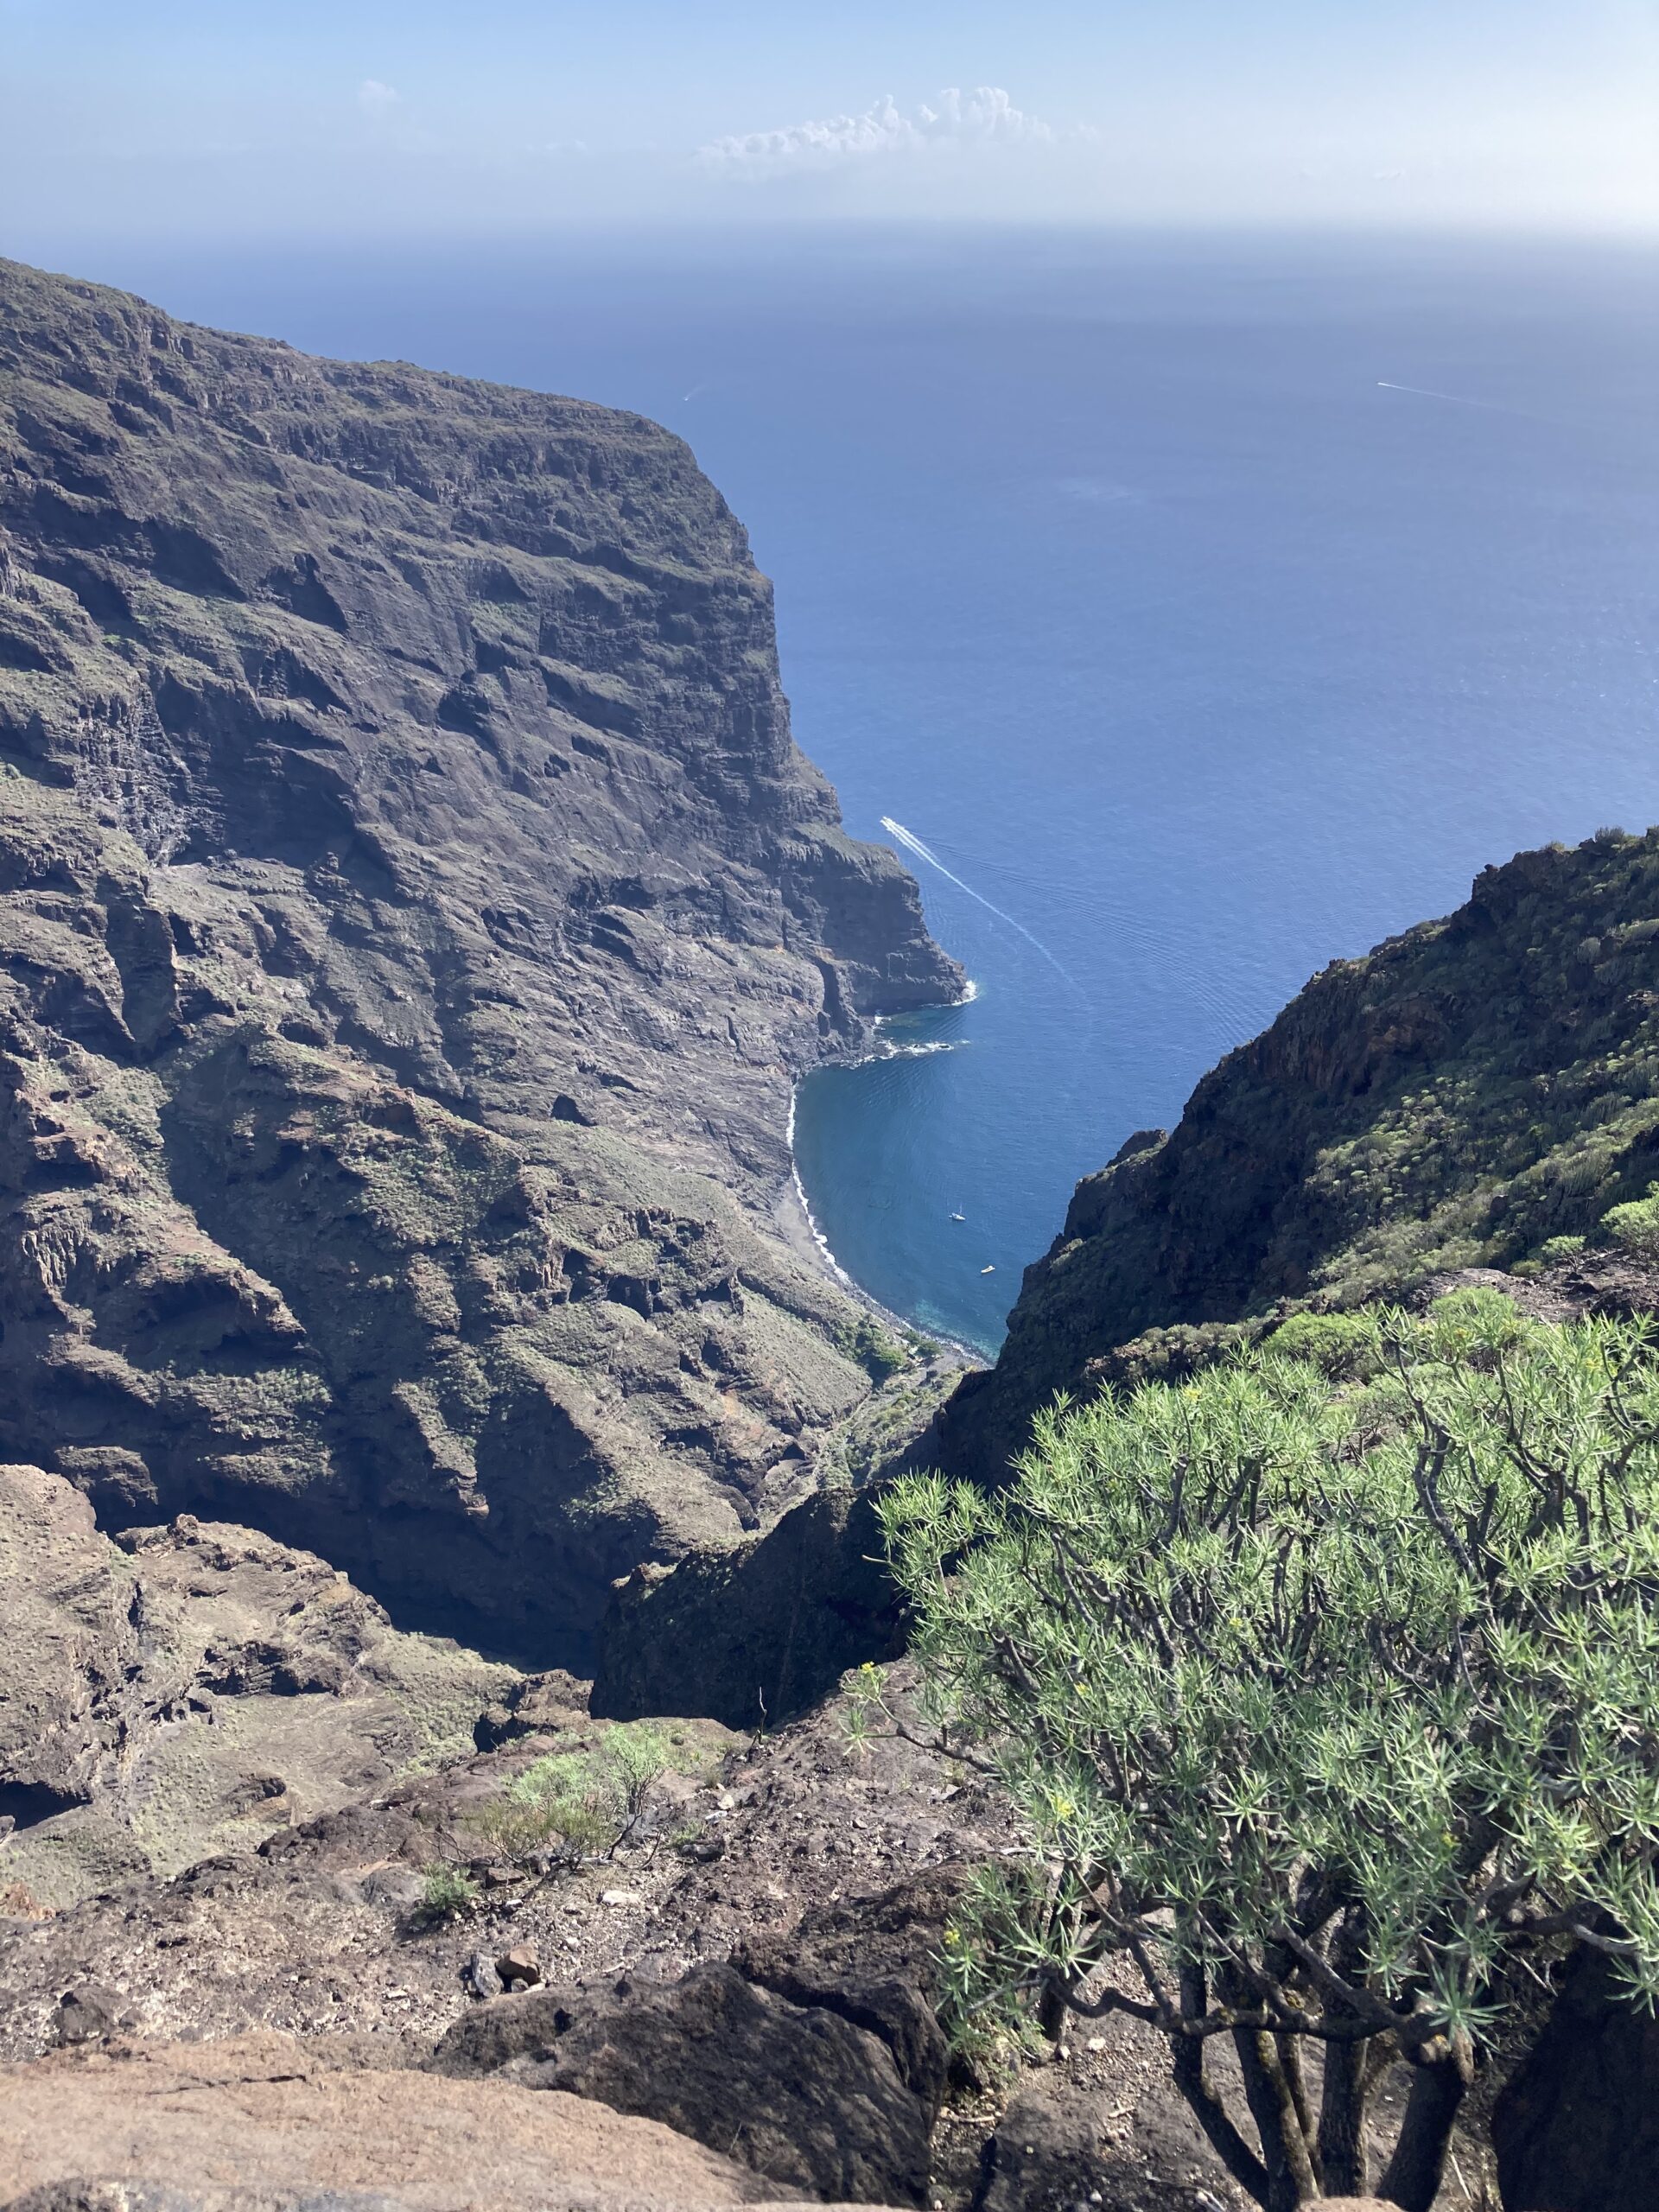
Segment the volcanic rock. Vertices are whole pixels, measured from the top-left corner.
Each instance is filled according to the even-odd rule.
[[[165,1528],[126,1529],[118,1544],[97,1530],[90,1502],[65,1478],[31,1466],[0,1467],[0,1800],[14,1824],[0,1845],[0,1884],[54,1906],[151,1871],[170,1876],[217,1850],[258,1842],[277,1827],[343,1803],[412,1767],[470,1751],[478,1717],[516,1687],[513,1674],[445,1642],[392,1630],[383,1611],[323,1561],[248,1530],[187,1518]]]
[[[931,2126],[943,2102],[949,2066],[949,2050],[934,2008],[939,1993],[938,1966],[947,1917],[963,1887],[962,1869],[944,1866],[898,1884],[879,1895],[837,1900],[808,1911],[792,1930],[750,1938],[737,1948],[732,1963],[748,1979],[798,2005],[824,2006],[886,2043],[901,2079],[920,2102]]]
[[[812,1484],[812,1464],[873,1387],[849,1345],[858,1308],[773,1226],[791,1185],[784,1130],[796,1076],[862,1043],[871,1014],[949,998],[961,974],[926,937],[914,884],[889,853],[847,838],[829,786],[792,745],[776,664],[769,594],[739,526],[680,442],[637,416],[391,365],[343,365],[175,322],[134,297],[3,264],[0,264],[0,1424],[10,1455],[64,1475],[117,1527],[201,1513],[318,1550],[413,1624],[462,1633],[534,1664],[581,1664],[613,1578],[758,1529]]]
[[[61,2057],[0,2073],[0,2200],[55,2212],[518,2212],[524,2204],[603,2208],[736,2205],[766,2195],[753,2174],[659,2126],[570,2096],[537,2094],[496,2082],[459,2084],[403,2069],[349,2038],[307,2040],[270,2034],[185,2046],[135,2045],[111,2056]]]
[[[430,2064],[437,2074],[465,2079],[495,2076],[537,2088],[572,2091],[623,2112],[657,2119],[787,2188],[824,2198],[919,2205],[925,2201],[929,2166],[929,2118],[900,2079],[887,2048],[875,2037],[824,2008],[798,2006],[755,1986],[729,1966],[707,1966],[666,1987],[636,1988],[626,1980],[607,1993],[552,1986],[505,1999],[461,2018],[443,2038]]]
[[[1491,2128],[1504,2212],[1649,2212],[1659,2170],[1659,2021],[1619,1998],[1607,1961],[1583,1950],[1570,1967],[1541,2035],[1497,2101]]]

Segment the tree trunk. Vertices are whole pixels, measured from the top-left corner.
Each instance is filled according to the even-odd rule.
[[[1302,2129],[1291,2086],[1280,2060],[1274,2037],[1264,2031],[1239,2030],[1233,2035],[1243,2075],[1246,2094],[1261,2141],[1268,2177],[1267,2212],[1291,2212],[1321,2194],[1309,2145]]]
[[[1039,2029],[1048,2041],[1057,2044],[1060,2042],[1069,2013],[1067,1987],[1056,1974],[1045,1978],[1038,2001],[1037,2012]]]
[[[1319,2138],[1322,2185],[1329,2195],[1363,2196],[1370,2193],[1370,2164],[1364,2131],[1368,2096],[1365,2079],[1366,2043],[1332,2042],[1325,2045]]]
[[[1210,2142],[1234,2180],[1265,2208],[1269,2201],[1268,2170],[1246,2142],[1209,2082],[1205,2063],[1206,2044],[1200,2038],[1177,2037],[1173,2043],[1173,2068],[1175,2082]],[[1203,2018],[1207,2010],[1205,1976],[1201,1967],[1188,1966],[1180,1968],[1180,1997],[1182,2017],[1194,2021]]]
[[[1379,2187],[1379,2195],[1408,2212],[1430,2212],[1442,2178],[1452,2126],[1469,2085],[1472,2067],[1467,2043],[1459,2042],[1444,2059],[1418,2065],[1395,2151]]]
[[[1300,2136],[1309,2149],[1315,2179],[1322,2194],[1327,2192],[1307,2089],[1303,2039],[1294,2034],[1286,2033],[1274,2035],[1274,2048],[1288,2088]]]

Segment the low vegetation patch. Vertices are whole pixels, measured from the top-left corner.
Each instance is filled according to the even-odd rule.
[[[516,1864],[543,1856],[574,1866],[591,1858],[613,1856],[634,1837],[639,1827],[652,1785],[671,1768],[695,1771],[703,1757],[695,1746],[674,1742],[669,1732],[647,1723],[629,1723],[613,1727],[592,1747],[553,1753],[538,1759],[510,1783],[502,1796],[474,1815],[470,1824],[481,1844]]]
[[[1659,1182],[1649,1185],[1645,1197],[1613,1207],[1601,1217],[1598,1234],[1602,1241],[1631,1249],[1648,1256],[1659,1256]],[[1567,1244],[1570,1240],[1558,1238],[1556,1243]]]
[[[874,1382],[880,1385],[898,1373],[908,1363],[906,1348],[871,1313],[861,1313],[839,1332],[839,1346],[849,1358],[863,1366]]]
[[[471,1910],[478,1903],[480,1894],[480,1885],[461,1869],[441,1861],[426,1867],[419,1910],[422,1918],[435,1923],[453,1919]]]

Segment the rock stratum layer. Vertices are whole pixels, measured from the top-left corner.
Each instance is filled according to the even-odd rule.
[[[636,416],[389,365],[345,365],[180,324],[130,296],[0,263],[0,1427],[9,1455],[66,1476],[114,1527],[200,1509],[320,1552],[418,1624],[448,1627],[538,1663],[581,1660],[611,1579],[762,1526],[810,1484],[817,1453],[870,1394],[840,1293],[771,1230],[787,1177],[786,1100],[803,1068],[859,1044],[870,1015],[949,997],[961,976],[925,934],[914,885],[889,854],[845,836],[830,790],[791,741],[766,587],[737,524],[679,441]]]
[[[1573,850],[1555,845],[1482,871],[1465,906],[1319,974],[1262,1035],[1229,1055],[1198,1084],[1174,1133],[1142,1132],[1075,1191],[1064,1228],[1047,1255],[1029,1268],[995,1368],[964,1378],[942,1417],[941,1452],[952,1470],[994,1482],[1028,1439],[1032,1415],[1061,1390],[1092,1396],[1109,1381],[1214,1349],[1217,1331],[1303,1303],[1340,1306],[1407,1291],[1436,1273],[1552,1261],[1551,1240],[1590,1235],[1610,1208],[1641,1198],[1659,1172],[1659,831],[1637,837],[1608,830]]]

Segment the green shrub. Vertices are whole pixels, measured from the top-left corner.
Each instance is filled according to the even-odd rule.
[[[1571,1257],[1583,1249],[1586,1240],[1583,1235],[1560,1235],[1550,1238],[1540,1246],[1533,1256],[1545,1265]]]
[[[1381,1360],[1381,1338],[1376,1317],[1370,1311],[1294,1313],[1278,1325],[1269,1339],[1272,1351],[1279,1357],[1308,1361],[1329,1376],[1374,1374]]]
[[[473,1815],[471,1824],[482,1842],[505,1858],[519,1863],[543,1853],[573,1862],[615,1852],[636,1828],[651,1785],[674,1761],[672,1746],[664,1732],[645,1724],[632,1724],[610,1729],[594,1749],[550,1754],[536,1761],[509,1783],[503,1796]]]
[[[1659,1252],[1659,1184],[1652,1184],[1644,1198],[1615,1206],[1601,1216],[1598,1234],[1605,1240],[1649,1255]]]
[[[839,1343],[846,1356],[862,1366],[879,1386],[906,1365],[906,1351],[871,1313],[861,1313],[840,1332]]]
[[[478,1884],[459,1868],[444,1863],[435,1863],[425,1868],[421,1913],[428,1919],[437,1921],[450,1919],[471,1909],[477,1903],[480,1893]]]
[[[1413,2087],[1378,2195],[1427,2212],[1478,2048],[1505,2019],[1512,1959],[1584,1941],[1607,1950],[1630,1999],[1659,1999],[1659,1338],[1649,1324],[1592,1321],[1553,1330],[1478,1290],[1442,1300],[1425,1319],[1380,1315],[1375,1377],[1346,1385],[1267,1347],[1217,1365],[1190,1381],[1042,1417],[1011,1490],[998,1498],[923,1476],[899,1483],[882,1508],[894,1571],[912,1604],[925,1694],[950,1744],[993,1766],[1020,1817],[1027,1854],[985,1872],[944,1942],[954,2018],[1058,2031],[1066,2013],[1128,2010],[1170,2037],[1178,2083],[1234,2177],[1274,2212],[1321,2194],[1366,2193],[1374,2046],[1410,2059]],[[1232,2041],[1256,2139],[1205,2056],[1221,2033]],[[1139,1974],[1140,1995],[1123,1993],[1101,1971],[1121,1956]],[[1311,2041],[1324,2051],[1317,2086],[1302,2056]]]

